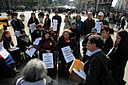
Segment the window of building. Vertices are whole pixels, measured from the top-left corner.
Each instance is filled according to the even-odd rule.
[[[104,0],[104,2],[107,2],[107,0]]]
[[[102,0],[100,0],[99,3],[102,3]]]

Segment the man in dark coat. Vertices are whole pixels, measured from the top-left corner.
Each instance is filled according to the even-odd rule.
[[[79,30],[76,29],[76,24],[74,23],[72,23],[70,30],[73,32],[70,34],[71,38],[74,38],[77,42],[78,46],[79,44],[80,34]]]
[[[13,13],[13,16],[14,18],[12,19],[11,24],[14,30],[14,32],[18,32],[18,33],[15,33],[16,39],[17,39],[17,43],[19,45],[20,42],[19,42],[19,38],[18,39],[21,30],[23,30],[25,27],[23,23],[20,19],[17,18],[18,15],[18,13]],[[19,33],[19,34],[18,34]]]
[[[91,29],[95,27],[95,21],[96,20],[92,19],[92,13],[90,12],[88,12],[88,18],[84,21],[83,28],[83,32],[82,30],[83,34],[84,36],[85,34],[85,36],[90,33],[91,33]]]
[[[24,26],[23,22],[19,19],[17,18],[18,14],[19,13],[13,13],[13,17],[14,17],[11,22],[11,24],[14,30],[15,33],[16,29],[18,31],[22,31],[20,30],[24,29],[25,26]]]
[[[107,80],[105,79],[107,75],[106,76],[106,71],[104,66],[108,67],[106,66],[108,66],[108,62],[107,58],[103,52],[101,50],[102,46],[103,48],[104,43],[103,38],[102,40],[101,36],[97,35],[93,35],[91,36],[90,36],[88,41],[87,44],[87,49],[92,52],[92,53],[88,61],[86,61],[86,63],[84,67],[85,74],[87,75],[85,83],[82,85],[105,85],[102,83],[106,82],[107,84]]]
[[[58,22],[57,27],[57,31],[56,31],[58,38],[59,36],[60,29],[61,23],[62,21],[61,16],[58,15],[58,11],[55,11],[55,16],[52,17],[52,23],[53,21],[53,20],[57,20]]]

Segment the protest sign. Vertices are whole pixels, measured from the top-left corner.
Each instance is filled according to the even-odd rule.
[[[103,22],[96,22],[95,27],[96,28],[98,33],[101,33],[101,23]]]
[[[9,56],[10,53],[4,49],[3,45],[3,41],[1,42],[0,43],[0,56],[5,59]]]
[[[61,49],[65,60],[66,62],[67,63],[68,63],[74,60],[75,58],[73,54],[72,55],[70,46],[65,46],[67,47],[64,47]]]
[[[42,58],[45,65],[47,69],[54,68],[53,55],[53,53],[43,53],[42,56],[44,58]]]
[[[29,45],[30,50],[27,49],[25,53],[28,54],[32,59],[32,57],[36,50],[34,47],[33,49],[31,44],[30,47]]]

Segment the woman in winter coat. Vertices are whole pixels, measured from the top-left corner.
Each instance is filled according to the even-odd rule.
[[[46,16],[43,28],[46,30],[50,30],[49,29],[51,25],[51,19],[49,18],[49,14],[46,14]]]
[[[45,30],[43,36],[41,41],[40,39],[40,44],[39,42],[38,48],[40,55],[40,59],[43,60],[42,55],[43,53],[54,53],[55,47],[55,42],[50,36],[50,32],[47,30]],[[48,69],[48,75],[52,77],[55,76],[56,72],[56,59],[54,55],[55,54],[53,54],[54,68],[52,69]]]
[[[113,48],[112,52],[108,55],[111,60],[110,69],[112,71],[112,75],[117,84],[118,85],[124,85],[127,83],[123,80],[125,72],[125,68],[128,58],[128,51],[127,53],[128,49],[128,32],[126,31],[121,31],[117,33],[116,37],[115,46]]]
[[[113,28],[106,25],[105,26],[101,28],[101,35],[103,38],[104,42],[104,46],[102,50],[103,50],[103,52],[107,55],[110,50],[113,46],[113,41],[111,37],[111,34],[115,33],[114,32]]]
[[[81,16],[79,15],[76,16],[76,22],[75,20],[76,26],[76,27],[79,31],[81,35],[82,34],[83,26],[83,21],[81,21]]]
[[[78,47],[76,40],[73,38],[72,38],[69,36],[71,32],[69,29],[65,29],[62,34],[63,34],[63,35],[59,37],[57,44],[57,49],[59,53],[59,59],[61,63],[59,65],[59,75],[61,76],[65,76],[63,75],[68,76],[68,72],[69,74],[68,70],[70,66],[70,64],[73,62],[70,62],[66,64],[66,62],[62,53],[61,47],[62,48],[68,46],[70,46],[71,50],[71,51],[74,55],[75,56],[77,57],[78,56],[74,53],[77,53]]]

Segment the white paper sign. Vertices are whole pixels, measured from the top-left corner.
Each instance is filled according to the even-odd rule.
[[[54,19],[53,20],[53,31],[57,31],[58,20]]]
[[[107,56],[113,51],[114,47],[111,49],[110,49],[107,55]]]
[[[10,50],[8,51],[14,51],[19,49],[19,47],[14,47]]]
[[[34,47],[33,49],[31,44],[30,47],[29,45],[30,50],[27,49],[25,53],[28,54],[32,59],[32,57],[36,50]]]
[[[3,41],[1,42],[0,43],[0,54],[5,60],[9,55],[10,53],[4,49],[3,45]]]
[[[42,38],[37,38],[33,43],[34,45],[38,45],[41,39]]]
[[[54,68],[53,55],[53,53],[43,53],[42,55],[43,61],[47,69]]]
[[[88,50],[87,50],[86,54],[87,56],[91,56],[92,54],[92,52]]]
[[[58,24],[58,20],[54,19],[53,18],[53,23],[57,25]]]
[[[81,69],[79,69],[79,71],[74,68],[73,71],[79,76],[83,79],[86,80],[86,76],[87,76],[83,70]]]
[[[57,25],[53,25],[53,31],[57,31]]]
[[[72,55],[70,46],[66,46],[66,47],[61,48],[64,58],[66,62],[67,63],[68,63],[74,60],[75,58],[73,54]]]
[[[103,22],[96,22],[95,27],[96,28],[98,33],[101,33],[101,23]]]
[[[14,34],[17,38],[18,37],[21,35],[20,32],[21,31],[15,30]]]
[[[35,23],[30,24],[29,26],[31,33],[35,32],[33,31],[36,30]]]

